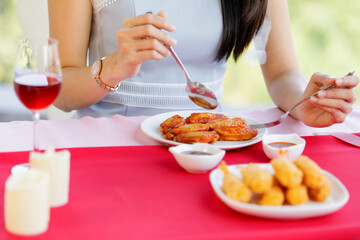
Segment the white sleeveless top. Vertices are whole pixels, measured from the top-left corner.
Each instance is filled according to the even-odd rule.
[[[193,80],[203,83],[211,89],[220,101],[223,93],[223,78],[226,67],[225,61],[221,62],[215,61],[221,38],[222,26],[222,17],[220,1],[215,0],[92,0],[93,10],[93,17],[89,48],[89,64],[116,51],[117,47],[116,33],[121,28],[124,20],[150,11],[156,13],[165,9],[169,21],[176,26],[176,32],[168,33],[179,42],[174,48],[180,58],[187,69],[189,74]],[[89,108],[78,110],[78,117],[87,116],[110,116],[117,114],[128,116],[143,115],[152,115],[168,111],[181,110],[197,110],[201,109],[188,98],[185,92],[186,78],[174,59],[171,56],[160,61],[152,60],[143,63],[138,74],[132,78],[124,80],[117,91],[106,95],[103,99]],[[221,105],[219,105],[217,111],[221,111]]]

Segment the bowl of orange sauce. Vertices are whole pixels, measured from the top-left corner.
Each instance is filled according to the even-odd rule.
[[[303,152],[306,144],[306,141],[297,134],[293,133],[294,134],[270,134],[265,136],[262,141],[263,148],[265,153],[268,158],[273,159],[278,157],[279,156],[279,152],[287,152],[287,155],[289,159],[294,160],[298,158]]]

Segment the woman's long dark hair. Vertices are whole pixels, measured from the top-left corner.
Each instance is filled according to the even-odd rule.
[[[253,37],[259,30],[265,18],[268,0],[221,0],[223,26],[221,44],[215,60],[222,61],[225,57],[226,61],[232,53],[235,61],[240,57],[243,52],[249,45]]]

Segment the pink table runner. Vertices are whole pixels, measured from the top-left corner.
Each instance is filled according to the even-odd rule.
[[[107,146],[127,146],[150,145],[158,145],[159,143],[144,135],[140,129],[141,122],[148,117],[143,116],[137,117],[125,117],[118,115],[108,118],[95,118],[87,117],[80,119],[59,120],[47,121],[40,121],[39,128],[40,148],[44,149],[51,145],[56,148],[96,147]],[[302,136],[309,136],[319,132],[338,132],[355,133],[360,132],[360,107],[356,107],[344,123],[335,125],[327,128],[311,128],[289,116],[284,122],[277,126],[268,129],[269,133],[297,133]],[[15,122],[0,123],[0,152],[23,151],[32,149],[32,122],[25,121]],[[243,116],[247,116],[260,122],[274,120],[281,116],[283,112],[276,108],[272,108],[264,111],[241,112],[229,111]]]
[[[215,239],[227,240],[234,239],[302,239],[358,239],[360,235],[360,177],[360,149],[343,143],[330,136],[305,137],[307,145],[304,153],[313,159],[324,169],[336,176],[347,188],[350,194],[349,202],[340,210],[330,215],[310,219],[291,221],[281,221],[251,217],[231,210],[218,199],[210,186],[208,173],[195,175],[185,172],[175,161],[165,146],[146,146],[70,149],[72,155],[70,189],[70,202],[62,207],[52,209],[49,229],[45,234],[27,239],[75,240],[84,239],[90,240],[95,239],[159,240],[196,239],[202,240]],[[224,160],[229,164],[256,162],[264,163],[268,162],[260,143],[244,149],[233,150],[226,153]],[[0,216],[3,216],[3,203],[4,183],[13,165],[24,162],[28,157],[28,152],[0,153]],[[3,217],[0,217],[0,240],[24,239],[5,232]]]

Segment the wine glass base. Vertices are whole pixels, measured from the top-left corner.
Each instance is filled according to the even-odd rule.
[[[14,167],[11,168],[11,174],[15,174],[22,173],[26,171],[30,168],[30,163],[22,163],[24,164],[19,164],[14,166]]]

